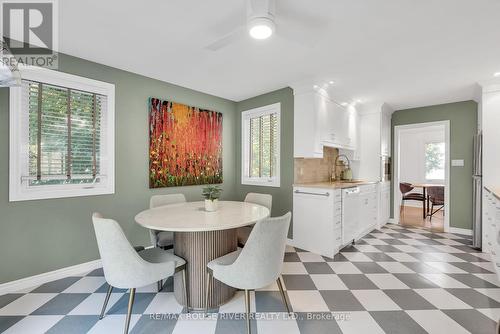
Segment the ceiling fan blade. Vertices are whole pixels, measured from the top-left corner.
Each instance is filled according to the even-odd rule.
[[[244,26],[241,26],[224,36],[209,44],[205,46],[205,50],[206,49],[213,51],[216,51],[225,47],[241,39],[245,36],[246,30]]]
[[[0,40],[0,87],[9,87],[20,86],[21,82],[21,78],[16,58],[12,54],[9,49],[3,41],[4,40]]]

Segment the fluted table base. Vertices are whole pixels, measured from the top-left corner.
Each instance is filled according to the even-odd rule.
[[[214,259],[227,254],[237,249],[237,229],[230,229],[226,230],[201,232],[174,232],[174,253],[179,256],[185,259],[187,263],[187,274],[188,296],[190,309],[196,311],[205,310],[206,268],[207,263]],[[209,308],[216,308],[228,301],[234,296],[236,289],[228,286],[213,278],[210,288],[210,293]],[[183,295],[182,276],[179,272],[174,278],[174,290],[177,301],[184,306],[186,305]]]

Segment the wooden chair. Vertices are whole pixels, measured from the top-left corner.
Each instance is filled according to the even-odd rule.
[[[428,188],[427,191],[431,204],[430,215],[429,213],[430,221],[431,221],[434,214],[444,208],[444,187],[440,186],[434,186]],[[434,211],[434,206],[438,206],[440,207],[435,210]]]
[[[425,197],[420,193],[410,192],[415,188],[409,183],[401,182],[399,186],[402,196],[402,198],[400,210],[400,216],[401,214],[404,218],[404,202],[408,200],[419,201],[423,203],[424,205],[425,201]]]

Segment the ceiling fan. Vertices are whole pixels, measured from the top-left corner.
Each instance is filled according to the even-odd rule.
[[[205,46],[205,49],[216,51],[245,38],[247,34],[254,39],[259,40],[264,40],[274,35],[278,38],[282,38],[311,47],[317,38],[311,38],[311,35],[303,34],[312,28],[325,27],[324,21],[317,17],[309,17],[299,10],[294,9],[287,0],[280,1],[278,14],[276,11],[276,0],[246,0],[246,23],[235,27],[234,30]]]

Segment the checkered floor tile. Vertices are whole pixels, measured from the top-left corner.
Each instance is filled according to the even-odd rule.
[[[404,228],[397,225],[387,225],[379,230],[374,230],[354,245],[346,247],[333,259],[287,246],[283,268],[283,277],[286,293],[294,312],[293,316],[286,315],[276,284],[252,293],[253,333],[313,333],[454,333],[494,334],[500,313],[500,284],[488,256],[469,247],[471,241],[469,236],[445,233],[435,233],[413,228]],[[104,299],[107,287],[101,268],[85,275],[66,278],[39,286],[27,291],[0,296],[0,333],[122,333],[127,305],[127,291],[115,290],[110,300],[106,317],[98,322],[98,315]],[[209,317],[186,313],[173,296],[173,285],[171,279],[162,293],[155,293],[155,286],[138,289],[131,322],[131,333],[231,333],[245,333],[243,292],[238,292],[234,298]]]

